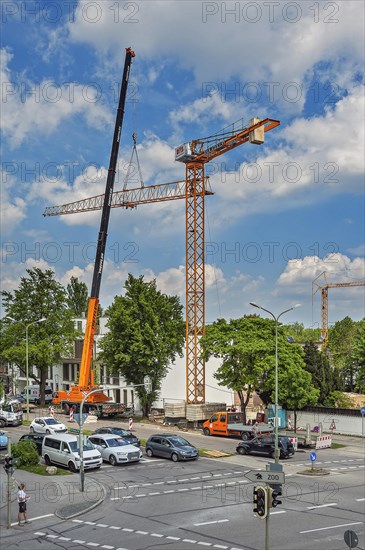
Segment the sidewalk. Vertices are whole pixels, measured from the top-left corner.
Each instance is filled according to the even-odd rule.
[[[24,529],[18,526],[17,515],[18,511],[17,496],[18,484],[22,482],[26,484],[26,492],[31,498],[27,506],[28,519],[31,523],[33,518],[40,518],[54,515],[62,519],[69,519],[91,510],[103,502],[106,495],[106,491],[103,485],[85,475],[84,493],[80,492],[80,478],[78,474],[46,476],[38,475],[21,470],[16,470],[11,485],[11,528]],[[2,473],[1,477],[0,512],[0,528],[4,536],[7,525],[7,478]]]

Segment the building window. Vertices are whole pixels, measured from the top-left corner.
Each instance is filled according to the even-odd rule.
[[[64,363],[63,366],[63,380],[67,380],[68,382],[69,378],[69,365]]]

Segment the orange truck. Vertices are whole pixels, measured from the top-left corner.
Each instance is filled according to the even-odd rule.
[[[226,411],[219,411],[213,413],[209,420],[205,421],[203,424],[203,433],[208,436],[210,435],[233,436],[239,437],[243,440],[248,440],[260,434],[265,434],[273,432],[273,428],[271,425],[256,421],[253,425],[248,425],[243,423],[243,413]]]

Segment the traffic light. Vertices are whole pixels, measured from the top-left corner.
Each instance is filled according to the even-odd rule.
[[[254,506],[253,510],[256,516],[260,519],[265,519],[267,515],[268,507],[268,498],[267,500],[268,495],[267,488],[263,486],[255,486],[253,493],[253,500]]]
[[[6,473],[13,474],[14,470],[13,459],[13,457],[7,456],[6,458],[5,456],[4,467]]]
[[[282,504],[282,501],[277,498],[283,495],[282,494],[281,487],[279,488],[271,489],[270,494],[271,492],[271,507],[275,508],[276,507],[281,504]]]

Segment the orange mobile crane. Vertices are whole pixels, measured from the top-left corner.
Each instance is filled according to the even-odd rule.
[[[280,121],[267,118],[263,119],[253,118],[248,125],[244,125],[242,119],[213,135],[181,145],[175,149],[175,159],[186,164],[186,180],[114,192],[110,208],[116,207],[133,208],[141,204],[180,199],[185,199],[186,210],[186,400],[188,404],[205,403],[205,364],[200,355],[200,338],[205,334],[205,259],[204,255],[205,239],[204,211],[205,197],[213,194],[204,171],[205,164],[217,157],[246,142],[257,144],[264,144],[264,134],[279,125]],[[59,206],[45,208],[44,216],[52,216],[82,212],[101,209],[103,195],[94,197]]]
[[[323,344],[326,344],[328,340],[328,289],[331,288],[350,287],[365,286],[365,281],[352,282],[342,283],[331,283],[333,284],[327,283],[326,272],[322,272],[312,283],[312,304],[314,299],[314,296],[319,289],[321,290],[321,299],[322,303],[321,308],[321,319],[322,323],[321,330],[321,336]],[[322,285],[317,282],[322,276],[324,280],[325,285]]]
[[[102,213],[98,238],[91,291],[88,303],[88,309],[78,384],[71,386],[70,391],[58,391],[53,394],[53,403],[61,406],[67,412],[70,406],[78,406],[89,392],[98,388],[95,384],[93,373],[91,369],[92,357],[99,302],[100,287],[104,261],[111,205],[121,136],[128,83],[132,59],[135,55],[131,48],[127,48],[115,125],[105,192],[102,201]],[[87,402],[100,404],[111,400],[100,388],[100,392],[96,391],[89,396]]]

